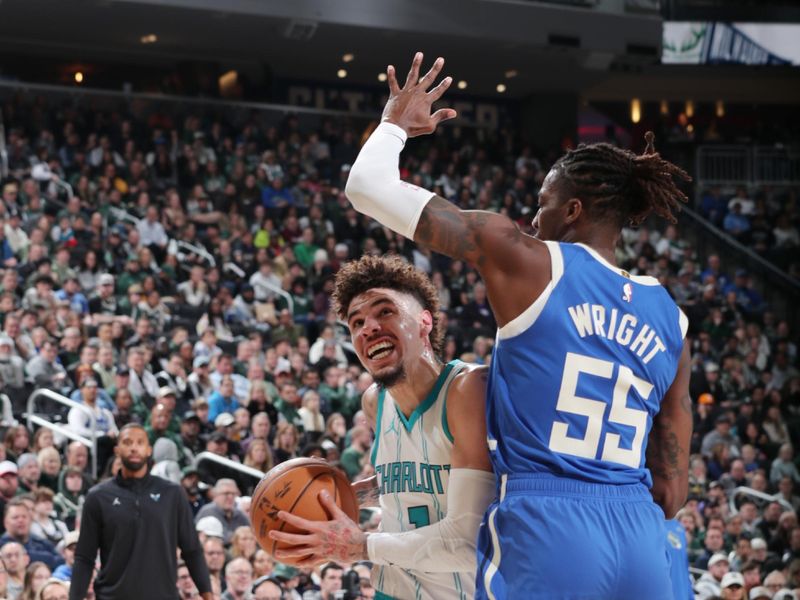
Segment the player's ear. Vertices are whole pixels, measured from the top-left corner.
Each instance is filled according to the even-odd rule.
[[[576,222],[583,212],[582,201],[578,198],[569,198],[564,204],[565,215],[564,220],[565,224],[572,224]]]
[[[427,310],[423,310],[420,315],[420,332],[422,337],[427,338],[431,334],[433,327],[433,318],[431,312]]]

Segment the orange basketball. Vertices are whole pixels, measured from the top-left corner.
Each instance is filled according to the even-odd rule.
[[[298,458],[283,462],[269,471],[259,483],[252,496],[250,515],[252,527],[261,547],[273,555],[277,549],[289,547],[286,543],[273,540],[267,536],[272,529],[289,533],[297,533],[301,531],[277,517],[278,511],[282,510],[308,520],[319,521],[327,521],[331,518],[319,501],[319,493],[323,490],[327,490],[340,508],[357,523],[359,514],[358,504],[354,493],[346,476],[323,460],[314,458]]]

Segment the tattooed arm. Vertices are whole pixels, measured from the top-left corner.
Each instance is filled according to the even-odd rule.
[[[677,374],[670,388],[662,400],[659,413],[655,416],[646,451],[646,466],[651,472],[653,480],[652,494],[655,502],[661,506],[667,518],[672,518],[685,502],[688,491],[688,477],[689,451],[693,425],[691,400],[688,389],[690,373],[690,355],[688,343],[686,341],[680,360]]]
[[[466,261],[478,269],[486,283],[489,299],[498,322],[502,326],[523,312],[544,290],[550,279],[550,263],[549,252],[543,243],[522,233],[513,221],[502,215],[483,211],[463,211],[443,198],[400,180],[399,157],[407,138],[433,132],[440,122],[457,116],[452,109],[442,109],[432,112],[432,103],[439,99],[450,84],[451,78],[446,78],[429,91],[445,62],[440,57],[425,76],[419,77],[423,55],[419,52],[415,57],[404,86],[399,87],[393,66],[386,71],[391,95],[384,110],[382,122],[364,145],[350,172],[345,191],[354,208],[402,235],[445,255]]]

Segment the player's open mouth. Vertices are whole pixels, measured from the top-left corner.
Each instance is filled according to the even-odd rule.
[[[371,360],[379,360],[388,356],[394,348],[393,344],[387,341],[382,341],[367,348],[367,357]]]

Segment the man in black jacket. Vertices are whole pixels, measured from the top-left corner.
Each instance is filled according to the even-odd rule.
[[[131,423],[121,429],[115,451],[123,465],[116,478],[105,481],[90,490],[85,502],[70,591],[70,600],[83,600],[89,585],[98,549],[102,565],[93,584],[97,600],[178,600],[176,584],[177,568],[176,548],[180,547],[182,556],[203,599],[212,600],[208,571],[192,520],[191,510],[180,486],[148,474],[148,460],[152,452],[146,432],[141,425]]]

